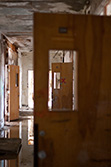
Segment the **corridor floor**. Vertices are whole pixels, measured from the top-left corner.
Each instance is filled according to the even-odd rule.
[[[0,132],[0,137],[11,138],[21,138],[22,140],[22,146],[19,153],[17,158],[16,159],[12,159],[6,160],[7,159],[0,160],[0,167],[33,167],[33,135],[33,116],[32,114],[28,114],[26,117],[27,114],[24,114],[22,113],[19,119],[20,120],[9,122],[11,123],[6,123],[5,127],[3,128],[5,129]]]

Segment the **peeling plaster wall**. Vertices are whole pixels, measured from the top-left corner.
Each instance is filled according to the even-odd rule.
[[[33,52],[24,52],[21,54],[21,58],[22,66],[21,64],[22,68],[22,72],[21,70],[22,74],[21,76],[22,78],[22,95],[21,99],[22,103],[22,105],[21,103],[22,107],[24,107],[28,106],[28,70],[33,70]]]
[[[4,124],[4,57],[3,53],[1,49],[1,46],[0,48],[0,129],[3,128]],[[2,132],[0,132],[0,136],[2,136],[2,133],[1,135]],[[1,43],[1,38],[0,41]]]
[[[8,53],[9,57],[8,60],[8,64],[13,65],[11,64],[15,65],[18,65],[18,56],[16,52],[15,52],[10,48],[8,48]]]
[[[23,107],[22,106],[22,59],[21,52],[18,48],[18,59],[19,73],[19,108]]]
[[[8,32],[32,32],[33,28],[33,13],[36,12],[42,12],[53,13],[51,12],[58,13],[75,13],[82,14],[87,13],[88,8],[91,7],[91,14],[92,14],[99,10],[98,9],[100,5],[101,4],[102,9],[104,5],[109,0],[34,0],[36,1],[30,0],[26,0],[28,1],[22,0],[19,2],[16,0],[8,1],[10,0],[0,0],[0,31],[5,33]]]
[[[46,1],[48,0],[42,1],[43,0],[36,2],[38,1],[31,1],[33,2],[28,1],[24,2],[20,1],[18,4],[18,2],[13,0],[10,2],[5,2],[0,0],[0,31],[7,32],[31,32],[33,28],[33,13],[36,12],[55,12],[76,13],[76,11],[74,11],[74,7],[78,7],[76,8],[79,9],[79,5],[74,5],[73,0],[69,1],[61,2],[58,0]],[[80,8],[81,9],[84,5],[80,3],[79,4],[81,5]]]
[[[102,13],[104,11],[104,7],[108,2],[110,0],[91,0],[91,14],[98,14],[98,15]]]

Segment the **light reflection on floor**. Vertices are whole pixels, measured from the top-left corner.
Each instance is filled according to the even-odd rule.
[[[0,160],[0,167],[33,167],[33,116],[24,116],[20,117],[20,118],[19,122],[15,122],[15,121],[11,123],[10,122],[10,126],[5,126],[5,131],[4,129],[1,133],[2,137],[9,138],[21,138],[22,140],[22,146],[18,156],[16,159],[6,160]]]

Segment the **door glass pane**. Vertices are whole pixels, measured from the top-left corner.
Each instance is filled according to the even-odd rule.
[[[18,87],[19,85],[19,75],[20,74],[16,73],[15,83],[15,87]]]
[[[60,72],[54,72],[54,89],[60,89]]]
[[[48,108],[50,111],[54,111],[58,110],[61,111],[76,110],[77,108],[77,76],[79,75],[75,74],[79,71],[77,69],[78,67],[77,62],[78,64],[77,57],[77,53],[76,51],[68,50],[50,50],[49,53],[49,80],[48,103]]]

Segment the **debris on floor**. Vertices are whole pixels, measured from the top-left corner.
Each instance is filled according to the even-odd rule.
[[[11,157],[16,157],[18,154],[22,145],[21,140],[22,139],[16,138],[0,138],[0,159],[11,159]]]

